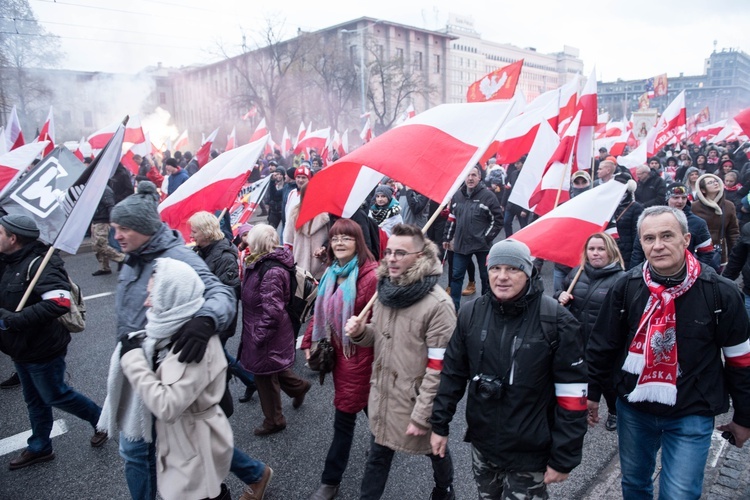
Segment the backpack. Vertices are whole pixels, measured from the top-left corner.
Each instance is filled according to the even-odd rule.
[[[80,287],[72,281],[66,271],[70,287],[70,307],[68,312],[57,318],[57,321],[67,330],[72,333],[82,332],[85,328],[85,318],[86,308]],[[31,276],[37,272],[38,268],[32,272],[32,268],[36,262],[41,258],[38,256],[31,261],[27,270],[26,282],[31,282]]]
[[[286,310],[290,317],[296,338],[299,333],[302,324],[308,320],[314,308],[314,303],[317,296],[318,282],[309,271],[295,265],[293,269],[286,266],[275,260],[266,260],[261,264],[259,272],[259,281],[262,281],[267,270],[273,267],[281,267],[290,272],[290,299],[286,306]]]

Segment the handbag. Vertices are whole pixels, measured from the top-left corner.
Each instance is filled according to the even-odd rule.
[[[326,374],[333,371],[335,364],[335,354],[333,346],[328,338],[324,338],[319,341],[317,345],[311,353],[308,361],[308,365],[313,371],[317,371],[319,375],[320,384],[323,385]]]

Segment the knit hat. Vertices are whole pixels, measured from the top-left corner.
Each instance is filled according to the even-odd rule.
[[[591,178],[587,171],[583,170],[578,170],[580,171],[577,171],[572,175],[571,182],[575,183],[575,179],[581,178],[585,179],[587,183],[591,183]]]
[[[532,273],[533,267],[530,251],[527,245],[521,242],[511,239],[505,239],[494,244],[490,250],[487,259],[487,267],[490,268],[497,265],[508,265],[519,269],[525,273],[530,278]]]
[[[40,233],[38,227],[33,219],[28,216],[20,214],[9,214],[0,218],[0,224],[9,232],[15,235],[35,239],[39,237]]]
[[[237,232],[237,236],[241,237],[248,232],[253,228],[252,224],[245,223],[245,224],[240,225]]]
[[[375,190],[375,194],[376,196],[380,194],[390,199],[393,195],[393,190],[390,186],[384,185],[383,186],[382,184],[377,186]]]
[[[679,182],[673,182],[667,186],[666,198],[667,202],[671,196],[679,196],[688,195],[688,190],[684,183]]]
[[[148,181],[140,181],[138,185],[137,193],[130,196],[119,203],[112,209],[110,217],[111,222],[133,230],[141,234],[150,236],[156,233],[161,226],[162,222],[157,208],[159,196],[155,185]]]
[[[310,169],[309,166],[305,166],[303,161],[303,163],[295,170],[294,175],[294,179],[298,176],[304,176],[308,177],[308,179],[312,177],[312,174]]]

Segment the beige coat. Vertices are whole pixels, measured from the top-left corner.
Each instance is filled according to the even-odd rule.
[[[227,361],[218,336],[212,336],[205,355],[200,363],[182,363],[178,361],[178,355],[170,352],[154,373],[146,360],[142,349],[135,349],[125,354],[120,361],[125,375],[156,419],[157,451],[157,482],[159,494],[166,500],[175,499],[185,500],[211,498],[219,495],[222,482],[228,474],[233,453],[233,434],[227,418],[218,405],[226,388]]]
[[[284,229],[284,242],[293,246],[294,263],[312,274],[316,280],[320,280],[327,266],[325,261],[313,256],[314,252],[320,248],[328,240],[328,229],[329,215],[325,213],[320,214],[310,221],[304,224],[299,230],[294,230],[299,212],[299,204],[291,212]]]
[[[431,454],[430,439],[432,404],[439,385],[441,371],[428,367],[428,348],[446,349],[456,325],[455,308],[450,298],[443,288],[436,284],[426,296],[416,303],[406,308],[396,309],[384,306],[379,300],[375,302],[371,320],[361,337],[352,340],[357,344],[374,347],[374,360],[368,406],[370,428],[376,443],[395,450],[415,454]],[[435,244],[430,244],[424,255],[404,274],[405,284],[413,283],[428,275],[441,274],[442,270],[437,258]],[[424,436],[406,436],[406,430],[410,422],[427,431]],[[387,268],[382,262],[377,272],[379,280],[387,275]]]

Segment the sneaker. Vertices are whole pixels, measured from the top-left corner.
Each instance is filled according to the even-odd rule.
[[[333,485],[321,484],[319,488],[310,496],[308,500],[331,500],[335,498],[338,494],[339,490],[339,485]]]
[[[241,496],[239,500],[262,500],[266,489],[271,480],[273,475],[273,471],[269,466],[265,466],[265,468],[261,478],[258,482],[248,485]]]
[[[50,450],[48,453],[35,453],[25,449],[21,454],[9,463],[9,470],[16,470],[30,466],[38,463],[50,461],[55,458],[54,452]]]
[[[449,487],[448,489],[443,489],[438,487],[434,487],[430,496],[430,500],[455,500],[455,492],[453,487]]]
[[[617,415],[613,414],[609,414],[607,419],[605,423],[605,429],[609,431],[615,431],[617,428]]]
[[[462,296],[470,296],[475,294],[476,292],[476,286],[475,282],[470,281],[467,286],[462,292]]]
[[[108,439],[108,434],[104,431],[98,431],[90,438],[90,443],[92,447],[98,448],[104,445]]]
[[[20,380],[18,374],[14,372],[8,379],[0,383],[0,389],[8,389],[15,388],[21,385]]]

